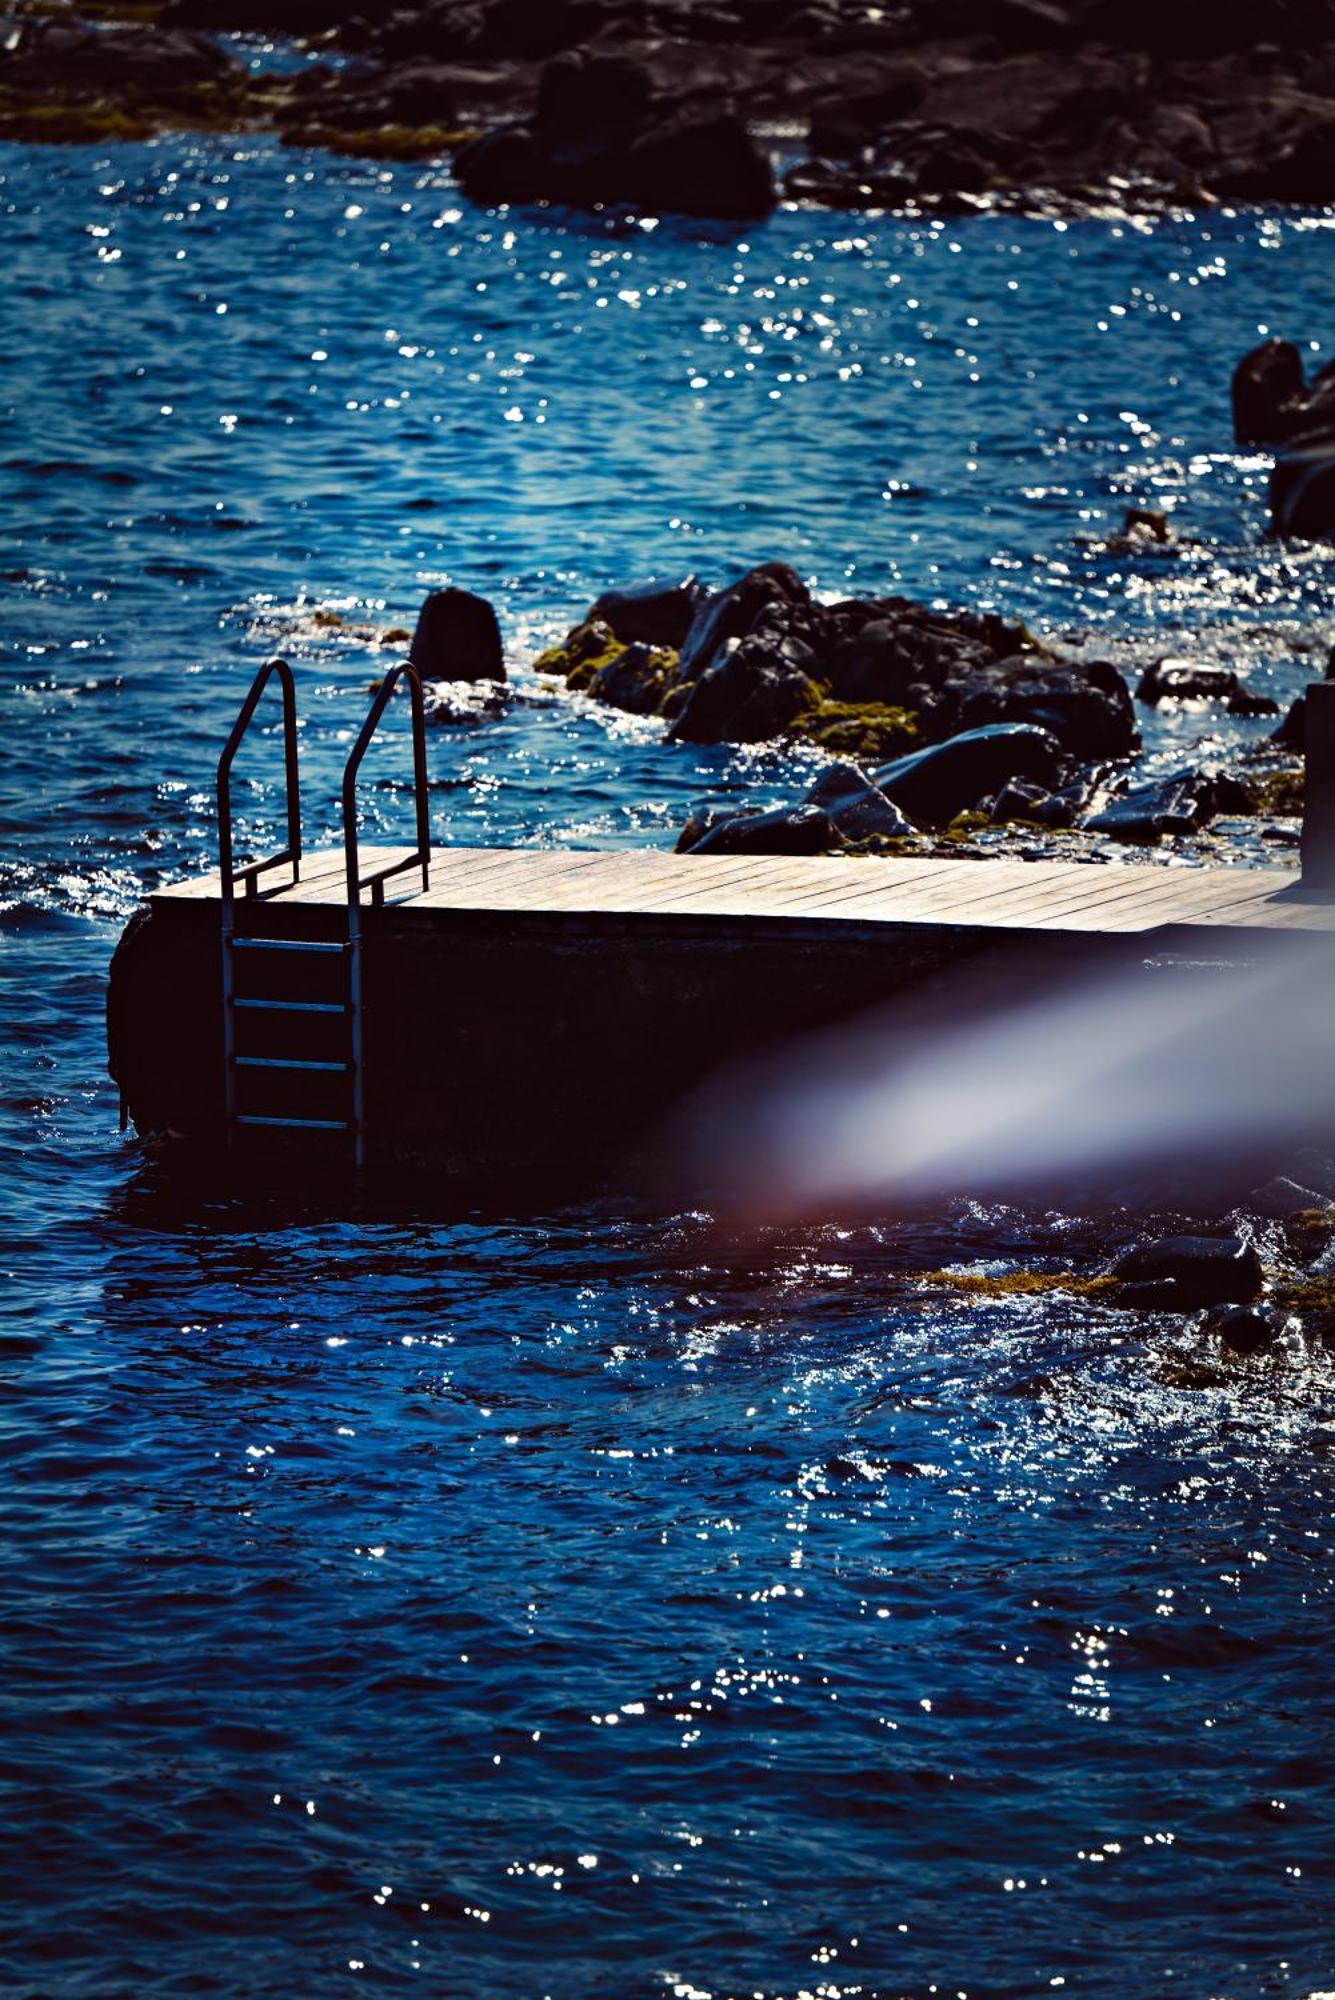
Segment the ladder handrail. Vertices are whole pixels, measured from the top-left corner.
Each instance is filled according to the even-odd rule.
[[[344,770],[342,789],[347,895],[350,914],[360,909],[362,888],[371,887],[373,905],[383,905],[385,879],[420,865],[424,891],[429,885],[430,844],[424,703],[421,679],[413,664],[406,661],[390,669],[381,683]],[[356,796],[358,771],[396,686],[406,677],[410,691],[414,794],[417,848],[410,856],[363,878],[359,871]]]
[[[295,685],[290,665],[281,658],[271,659],[260,669],[243,704],[219,760],[216,779],[219,854],[222,900],[226,912],[232,905],[237,884],[244,882],[246,895],[253,895],[259,876],[275,868],[291,864],[294,882],[299,880],[302,846],[298,762]],[[232,764],[270,679],[276,675],[280,683],[283,715],[287,834],[287,845],[283,852],[234,870],[230,779]]]

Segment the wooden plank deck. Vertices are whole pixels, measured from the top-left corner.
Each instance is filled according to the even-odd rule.
[[[641,850],[589,851],[466,847],[436,850],[425,893],[415,872],[390,879],[386,899],[398,918],[467,911],[503,915],[688,919],[740,923],[756,920],[837,926],[932,927],[981,932],[1134,936],[1177,927],[1239,933],[1335,930],[1335,899],[1304,890],[1296,873],[1288,870],[1079,862],[811,857],[702,857]],[[264,908],[327,910],[345,903],[343,850],[330,848],[304,857],[301,883],[266,891]],[[152,899],[157,906],[220,902],[220,877],[206,874],[163,888]],[[404,857],[406,849],[363,848],[362,868],[369,873]]]
[[[1313,942],[1335,929],[1335,905],[1289,870],[1012,860],[677,855],[659,850],[577,851],[467,847],[436,851],[425,892],[416,870],[389,879],[383,910],[364,903],[354,1052],[351,1002],[313,1014],[335,959],[245,952],[232,970],[249,984],[243,1025],[246,1118],[344,1117],[347,1109],[311,1107],[319,1090],[348,1090],[309,1061],[361,1079],[364,1111],[358,1123],[368,1169],[475,1186],[530,1184],[545,1198],[609,1180],[638,1186],[639,1165],[656,1159],[657,1133],[717,1075],[918,993],[946,1027],[1100,964],[1153,977],[1174,963],[1239,965],[1282,937]],[[157,892],[147,922],[131,924],[113,966],[109,1010],[113,1068],[139,1130],[180,1133],[218,1159],[227,1153],[221,881],[205,873]],[[346,940],[345,856],[340,846],[305,856],[301,880],[237,902],[238,932],[253,941],[332,944]],[[409,858],[406,848],[363,848],[365,874]]]

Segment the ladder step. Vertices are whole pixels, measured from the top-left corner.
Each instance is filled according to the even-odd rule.
[[[235,1122],[240,1125],[251,1126],[344,1131],[351,1129],[349,1121],[339,1120],[259,1115],[255,1114],[237,1114]]]
[[[233,1006],[240,1009],[280,1011],[332,1015],[344,1015],[349,1011],[344,1003],[315,1002],[241,997],[233,1000]]]
[[[233,1059],[238,1067],[292,1071],[310,1071],[334,1073],[346,1073],[350,1066],[342,1061],[334,1061],[246,1056],[238,1056]]]
[[[326,954],[346,954],[349,948],[347,942],[333,942],[259,938],[247,936],[234,936],[229,940],[234,949],[249,949]]]

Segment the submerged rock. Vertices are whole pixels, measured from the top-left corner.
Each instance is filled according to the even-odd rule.
[[[500,630],[494,609],[488,600],[464,590],[452,588],[430,593],[421,607],[408,656],[423,680],[461,682],[506,680]]]
[[[1274,1344],[1284,1327],[1284,1315],[1263,1306],[1242,1304],[1228,1306],[1209,1315],[1205,1323],[1204,1330],[1215,1335],[1224,1347],[1236,1354],[1248,1356]]]
[[[1258,1298],[1264,1289],[1265,1271],[1255,1246],[1244,1237],[1178,1235],[1135,1246],[1114,1260],[1108,1273],[1117,1280],[1124,1301],[1182,1311],[1223,1303],[1248,1303]]]
[[[944,742],[905,756],[875,772],[875,784],[912,819],[928,826],[942,826],[1016,779],[1029,780],[1049,789],[1063,781],[1068,771],[1059,743],[1049,731],[1029,724],[1007,723],[967,731]]]

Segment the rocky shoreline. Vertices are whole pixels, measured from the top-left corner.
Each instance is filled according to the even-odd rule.
[[[1300,811],[1302,766],[1292,718],[1245,756],[1147,778],[1137,769],[1137,709],[1172,704],[1252,716],[1278,714],[1277,706],[1227,670],[1179,659],[1149,662],[1134,686],[1111,661],[1075,659],[994,614],[944,612],[901,597],[819,604],[791,567],[773,561],[712,592],[694,576],[606,593],[533,668],[594,701],[660,721],[668,740],[693,744],[781,742],[814,746],[832,758],[803,797],[778,810],[696,814],[681,831],[680,851],[912,854],[949,844],[951,851],[987,851],[984,834],[1106,852],[1112,844],[1150,845],[1197,833],[1219,814],[1271,817]]]
[[[167,0],[161,5],[15,0],[0,18],[0,138],[78,142],[141,138],[166,129],[273,130],[287,143],[395,159],[455,157],[462,188],[483,201],[613,203],[737,219],[765,213],[781,196],[837,208],[1161,208],[1217,202],[1322,204],[1335,198],[1335,0],[1272,0],[1263,17],[1229,0],[1179,0],[1171,8],[1108,0],[737,0],[429,0],[359,15],[324,0]],[[313,60],[251,69],[227,34],[284,38]]]

